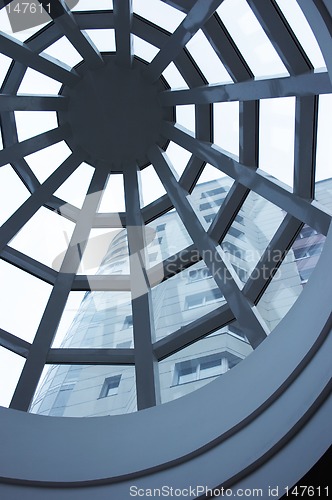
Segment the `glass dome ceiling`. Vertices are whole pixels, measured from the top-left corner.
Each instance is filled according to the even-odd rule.
[[[331,84],[323,56],[301,9],[303,1],[224,0],[168,1],[147,0],[94,2],[81,0],[74,6],[55,0],[44,4],[45,25],[16,31],[10,23],[16,1],[0,3],[2,83],[0,99],[2,149],[0,153],[4,215],[0,232],[4,303],[16,304],[22,315],[5,306],[0,333],[1,354],[17,357],[17,383],[9,406],[28,412],[45,365],[124,366],[135,373],[138,409],[154,406],[161,401],[159,383],[163,368],[176,354],[198,346],[196,352],[205,352],[202,343],[211,335],[233,324],[233,333],[247,340],[248,349],[242,358],[264,340],[275,324],[265,313],[279,289],[267,294],[289,260],[304,259],[296,237],[310,231],[309,258],[321,247],[330,224],[331,210],[329,203],[331,156],[326,131],[331,124]],[[123,313],[123,321],[131,315],[133,343],[128,347],[96,345],[65,347],[59,338],[59,324],[65,335],[71,321],[64,319],[69,308],[77,310],[83,298],[73,299],[74,294],[87,292],[118,295],[128,294],[132,314]],[[165,333],[157,330],[156,309],[165,307],[163,286],[185,275],[187,280],[196,281],[200,275],[215,281],[206,295],[185,297],[185,308],[194,310],[200,300],[209,309],[199,310],[178,328],[170,323]],[[120,274],[104,266],[103,260],[110,245],[123,236],[126,227],[127,272]],[[213,357],[199,363],[179,366],[172,383],[180,385],[203,372],[216,374]],[[177,222],[166,248],[152,260],[150,247],[167,215]],[[229,254],[240,237],[241,217],[255,222],[261,231],[253,241],[248,224],[242,234],[251,245],[242,248],[236,244],[236,259],[246,261],[246,277]],[[218,205],[214,194],[203,194],[223,187],[225,195]],[[290,299],[275,321],[279,321],[293,303]],[[208,214],[201,207],[205,201],[215,208]],[[296,283],[298,297],[306,277]],[[295,284],[284,282],[285,289],[292,290]],[[102,387],[102,394],[115,389]],[[99,262],[95,254],[100,249]]]

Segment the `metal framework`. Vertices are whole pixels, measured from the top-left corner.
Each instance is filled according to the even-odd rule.
[[[53,21],[23,44],[5,33],[0,34],[0,52],[13,59],[0,94],[0,121],[4,147],[0,152],[0,167],[9,162],[31,195],[0,229],[1,258],[53,286],[52,292],[32,344],[0,329],[0,345],[24,357],[26,361],[10,406],[11,410],[28,410],[45,364],[126,364],[135,366],[138,409],[154,407],[159,401],[157,366],[159,361],[236,319],[253,347],[259,346],[269,332],[256,306],[303,225],[307,224],[324,235],[328,234],[332,215],[314,200],[315,160],[319,95],[332,93],[331,7],[328,0],[297,0],[313,29],[326,61],[327,72],[315,73],[312,65],[275,0],[247,0],[289,73],[288,77],[256,80],[238,48],[216,12],[223,0],[170,0],[165,2],[185,13],[186,17],[173,34],[133,13],[131,0],[113,0],[114,11],[71,12],[62,0],[48,0]],[[195,322],[154,343],[150,295],[159,267],[146,269],[144,257],[138,258],[144,245],[144,225],[171,209],[175,208],[194,244],[169,260],[178,264],[177,273],[204,257],[206,266],[212,270],[221,266],[228,280],[214,278],[228,303]],[[131,290],[135,349],[56,349],[51,347],[69,294],[72,290]],[[153,119],[154,130],[142,127],[145,150],[141,150],[139,140],[133,137],[127,157],[125,140],[119,136],[116,159],[99,153],[99,140],[106,125],[110,134],[123,134],[123,128],[116,132],[117,122],[101,117],[97,125],[90,128],[91,142],[85,146],[83,127],[78,126],[80,116],[71,104],[79,94],[77,106],[83,104],[92,88],[87,84],[91,75],[102,90],[103,79],[110,72],[116,75],[112,84],[121,98],[128,99],[121,89],[125,79],[135,83],[144,102],[151,102],[151,119],[133,101],[129,117],[137,128]],[[251,190],[281,208],[287,214],[242,290],[237,275],[223,255],[220,244]],[[260,99],[296,96],[294,191],[258,168]],[[41,207],[61,211],[61,215],[75,222],[75,228],[59,273],[9,247],[8,243]],[[131,259],[130,276],[77,276],[81,255],[92,228],[117,226],[128,227],[128,242]],[[209,230],[205,230],[187,199],[206,163],[211,164],[235,181]],[[240,101],[240,155],[238,160],[213,144],[213,103]],[[201,28],[233,80],[232,84],[210,86],[186,48],[186,44]],[[203,463],[194,459],[206,446],[205,458],[217,451],[228,432],[226,428],[221,431],[215,423],[208,439],[203,431],[201,442],[182,443],[181,458],[179,448],[173,448],[168,457],[158,457],[167,469],[171,464],[182,463],[181,469]],[[23,157],[64,140],[70,147],[73,154],[41,185]],[[19,143],[14,112],[20,110],[50,110],[58,112],[59,127]],[[53,195],[84,160],[96,168],[81,211]],[[120,171],[124,177],[126,213],[98,213],[98,205],[109,175]],[[63,83],[59,96],[16,95],[28,67]],[[139,170],[152,163],[167,194],[140,210]],[[73,69],[39,54],[65,34],[84,61]],[[229,415],[229,428],[256,415],[260,406],[272,403],[284,407],[276,400],[277,387],[268,385],[265,395],[261,389],[251,404],[244,402],[245,413]],[[62,466],[58,481],[51,472],[30,476],[18,475],[18,484],[27,482],[63,485],[84,484],[83,471],[67,475]],[[176,179],[169,161],[164,153],[169,141],[173,141],[190,152],[192,156],[180,179]],[[101,54],[83,30],[110,28],[115,30],[116,54]],[[194,104],[196,116],[195,137],[174,122],[176,105]],[[133,56],[132,35],[136,35],[160,49],[151,63],[145,64]],[[168,89],[160,75],[172,61],[190,88],[177,91]],[[144,412],[124,417],[124,425],[117,419],[123,433],[127,422],[138,427],[146,438],[146,425],[151,425],[152,435],[158,426],[150,415],[144,424]],[[142,477],[159,465],[148,463],[138,468],[133,459],[126,470],[114,470],[112,482],[129,474]],[[295,347],[291,365],[273,383],[289,383],[306,354],[302,343],[299,355]],[[278,341],[275,336],[263,342],[264,351],[255,352],[241,370],[244,375],[247,365],[250,380],[258,380],[252,374],[254,361]],[[328,326],[329,314],[325,306],[315,337],[308,348],[323,342]],[[86,473],[86,480],[102,485],[107,474],[96,466]],[[209,484],[234,483],[242,476],[236,469],[225,472],[219,483],[211,476]],[[199,408],[206,406],[217,384],[201,392]],[[175,406],[168,410],[158,407],[151,409],[165,423]],[[269,278],[253,279],[264,265],[270,267]],[[326,386],[317,392],[313,407],[326,397]],[[167,260],[161,264],[166,279],[171,276]],[[272,264],[269,255],[279,250],[280,260]],[[74,430],[71,423],[61,423],[67,435]],[[24,415],[13,412],[14,420],[21,421]],[[10,469],[1,474],[12,482]],[[308,287],[307,297],[313,298],[313,286]],[[114,105],[102,93],[106,107]],[[222,381],[226,399],[232,396]],[[192,394],[189,405],[192,410],[196,394]],[[122,111],[115,106],[114,113],[118,118]],[[30,421],[41,417],[25,414]],[[298,304],[296,311],[299,316],[304,312]],[[10,2],[1,0],[0,8]],[[137,439],[130,434],[127,442]],[[281,355],[280,340],[276,350]],[[75,430],[73,443],[79,435]],[[85,424],[78,424],[82,432]]]

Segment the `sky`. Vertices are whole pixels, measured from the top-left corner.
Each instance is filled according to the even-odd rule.
[[[0,292],[0,327],[28,341],[32,342],[52,287],[0,260],[0,278],[2,285]],[[295,97],[262,100],[260,108],[260,146],[259,167],[292,187],[294,147]],[[245,0],[225,0],[217,10],[257,79],[288,75],[287,71]],[[63,252],[74,228],[74,224],[55,213],[42,207],[10,243],[12,247],[52,267],[57,256]],[[237,156],[239,139],[238,103],[214,103],[215,144]],[[332,176],[332,145],[327,131],[332,129],[332,100],[330,95],[321,97],[319,107],[316,181]],[[276,0],[279,4],[316,70],[321,71],[325,65],[320,50],[296,0]],[[223,83],[231,84],[232,80],[213,50],[203,32],[199,31],[186,46],[200,67],[210,84]],[[29,193],[10,166],[0,167],[0,225],[27,199]],[[134,12],[173,32],[184,18],[183,14],[159,0],[133,0]],[[70,154],[68,146],[63,142],[25,158],[40,182],[44,182],[47,178]],[[24,363],[22,358],[0,347],[0,404],[7,406]],[[21,141],[57,126],[56,112],[24,112],[15,112],[19,140]],[[91,165],[83,164],[55,194],[65,201],[81,208],[93,171]],[[61,84],[30,69],[26,73],[18,93],[47,94],[57,94]],[[100,207],[99,212],[115,212],[124,210],[122,175],[112,174]],[[149,166],[142,171],[143,206],[166,193],[153,168]],[[74,67],[80,61],[81,57],[64,36],[44,52]],[[64,316],[59,328],[54,346],[59,346],[82,300],[84,292],[71,292]],[[89,35],[100,51],[115,51],[114,30],[88,30]],[[172,142],[166,151],[178,175],[182,173],[191,155]],[[178,106],[176,112],[177,122],[194,132],[195,116],[194,106]],[[0,12],[0,30],[22,41],[30,37],[39,27],[12,34],[7,12],[3,8]],[[157,48],[134,36],[134,53],[150,62],[157,52]],[[187,88],[186,83],[172,62],[163,74],[171,88]],[[80,0],[73,10],[101,9],[112,8],[111,0]],[[10,63],[10,59],[0,55],[0,86]],[[199,181],[213,180],[216,171],[213,167],[207,166]],[[103,234],[106,230],[92,230],[91,237]],[[97,268],[81,270],[93,274]],[[2,142],[0,133],[0,150]]]

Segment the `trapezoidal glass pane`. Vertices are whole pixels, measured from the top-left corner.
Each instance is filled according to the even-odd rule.
[[[0,168],[0,225],[2,225],[26,200],[29,196],[29,192],[19,178],[10,165],[5,165]]]
[[[137,410],[136,397],[135,371],[133,366],[75,365],[51,365],[45,369],[29,412],[43,415],[67,417],[88,417],[114,415],[133,412]]]
[[[332,144],[330,136],[330,132],[332,128],[332,94],[319,95],[318,108],[317,139],[316,156],[315,183],[315,198],[326,207],[331,210],[332,206],[331,197],[329,190],[331,186],[332,170]]]
[[[18,337],[29,342],[33,341],[52,289],[52,286],[34,277],[30,274],[0,259],[0,280],[2,285],[0,289],[0,301],[1,305],[0,320],[0,328],[1,328]]]
[[[91,291],[85,293],[79,305],[76,298],[72,299],[71,295],[77,292],[72,292],[69,297],[65,311],[69,313],[67,317],[71,316],[72,321],[69,327],[65,333],[62,325],[60,323],[59,338],[57,334],[54,343],[62,348],[120,348],[122,343],[128,343],[127,347],[133,347],[133,336],[132,317],[131,296],[130,292]],[[69,308],[74,308],[74,314]],[[69,322],[66,319],[66,327]]]

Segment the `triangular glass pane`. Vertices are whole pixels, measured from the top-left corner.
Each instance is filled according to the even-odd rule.
[[[288,72],[250,7],[245,0],[224,0],[217,10],[217,12],[248,64],[256,78],[259,77],[270,77],[278,75],[288,75]]]
[[[42,207],[36,213],[23,227],[20,231],[11,241],[9,246],[58,271],[63,259],[58,257],[64,255],[64,251],[67,249],[74,227],[74,223],[52,211]]]
[[[10,165],[5,165],[0,168],[0,225],[2,225],[26,200],[29,196],[29,192],[14,171]]]
[[[222,293],[204,262],[199,262],[181,272],[153,287],[152,292],[154,321],[155,325],[156,340],[163,338],[184,326],[192,322],[224,304],[225,300]],[[171,271],[175,273],[174,262]]]
[[[92,176],[94,172],[94,168],[86,163],[82,163],[69,177],[54,194],[54,195],[71,204],[79,208],[81,208],[85,199],[86,193],[88,189]]]
[[[61,82],[57,82],[57,81],[30,68],[27,68],[26,72],[18,89],[18,94],[32,94],[37,95],[41,94],[50,95],[57,95],[62,85]]]
[[[186,167],[189,160],[191,156],[191,153],[177,144],[171,141],[167,148],[166,153],[173,167],[180,177]]]
[[[314,35],[306,18],[300,6],[296,0],[276,0],[276,1],[286,18],[288,22],[313,65],[316,69],[325,67],[325,62],[315,36]]]
[[[149,164],[149,166],[143,169],[140,176],[141,180],[141,197],[142,201],[141,206],[145,206],[151,203],[157,199],[161,197],[166,193],[165,189],[160,180],[153,166]]]
[[[2,285],[0,289],[1,312],[0,317],[0,328],[20,338],[29,342],[33,341],[52,289],[50,285],[17,268],[17,267],[0,260],[0,278]]]
[[[267,288],[257,306],[260,313],[271,330],[273,330],[288,312],[298,298],[316,265],[324,245],[325,237],[306,225],[305,225]]]
[[[12,61],[12,59],[2,54],[0,54],[0,87],[1,87],[6,76],[9,68]]]
[[[212,47],[202,30],[198,30],[196,34],[191,39],[187,44],[186,47],[196,62],[198,66],[204,75],[208,83],[212,84],[221,83],[232,83],[233,81],[223,64]]]
[[[40,150],[25,157],[25,159],[33,172],[41,183],[45,181],[68,157],[71,153],[71,151],[65,142],[62,141],[58,143]]]
[[[104,190],[98,212],[124,212],[125,210],[124,187],[123,174],[111,174],[108,179],[107,184]]]
[[[226,102],[224,103],[217,103],[213,104],[213,116],[214,132],[213,139],[215,144],[225,150],[239,157],[239,102]]]
[[[199,178],[196,185],[191,194],[188,198],[196,214],[199,218],[204,228],[207,229],[211,224],[224,201],[233,183],[233,179],[227,176],[222,176],[222,172],[207,163]]]
[[[15,118],[18,136],[20,142],[52,129],[56,129],[58,125],[56,112],[52,111],[15,111]]]
[[[260,122],[259,142],[260,146],[259,151],[259,167],[266,172],[289,186],[293,187],[294,165],[295,120],[295,97],[284,97],[286,98],[266,99],[260,101]]]
[[[225,237],[221,245],[226,257],[233,267],[242,283],[245,283],[276,232],[283,220],[285,216],[284,212],[278,207],[269,202],[254,192],[250,192],[247,198]]]
[[[22,357],[0,346],[0,406],[6,407],[8,408],[17,385],[20,376],[26,360]]]
[[[82,61],[82,57],[79,53],[69,41],[67,37],[63,36],[58,40],[42,52],[41,55],[45,54],[53,57],[63,62],[68,66],[73,67],[81,61]]]
[[[146,239],[148,244],[146,248],[147,254],[147,267],[152,268],[164,260],[192,244],[192,241],[186,230],[184,225],[175,209],[173,209],[160,217],[146,225]]]

